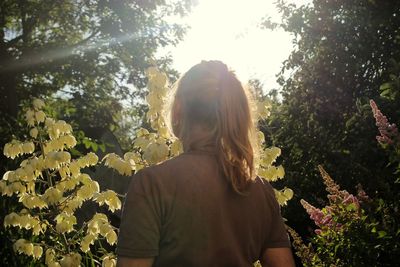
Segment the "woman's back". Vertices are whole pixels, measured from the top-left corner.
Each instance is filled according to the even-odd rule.
[[[249,101],[244,88],[233,72],[221,61],[203,61],[193,67],[179,79],[171,111],[171,121],[173,133],[181,140],[185,153],[161,164],[141,170],[133,177],[124,205],[117,250],[119,266],[152,266],[251,266],[254,261],[261,259],[271,267],[293,266],[289,242],[271,185],[255,177],[255,158],[257,146],[254,147],[254,126]]]
[[[254,261],[260,259],[266,248],[281,247],[290,247],[276,200],[271,186],[267,183],[258,178],[250,184],[244,195],[238,194],[223,175],[214,152],[210,150],[197,150],[184,153],[176,158],[138,172],[132,179],[124,207],[124,214],[121,225],[117,252],[119,256],[135,258],[144,258],[155,257],[154,266],[251,266]]]

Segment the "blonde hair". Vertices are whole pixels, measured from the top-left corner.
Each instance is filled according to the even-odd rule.
[[[224,175],[236,192],[243,193],[254,176],[254,154],[252,138],[254,134],[254,128],[249,99],[245,89],[232,71],[223,63],[219,61],[203,61],[193,67],[181,77],[177,84],[172,107],[173,110],[179,100],[180,113],[179,120],[170,117],[174,134],[185,144],[185,150],[195,149],[209,144],[215,148],[216,156]],[[191,137],[193,126],[200,126],[210,133],[204,139],[192,141]]]

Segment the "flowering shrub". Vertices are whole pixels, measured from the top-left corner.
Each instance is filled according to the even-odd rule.
[[[316,235],[312,237],[309,244],[305,245],[301,239],[293,229],[288,229],[293,239],[293,245],[296,250],[296,254],[300,257],[304,266],[360,266],[367,263],[370,259],[367,255],[373,250],[367,240],[371,238],[371,232],[370,225],[365,221],[369,218],[365,215],[365,211],[360,204],[368,203],[370,199],[360,187],[357,196],[356,196],[345,190],[340,190],[340,188],[323,168],[319,165],[319,170],[321,174],[328,193],[328,205],[321,209],[315,207],[306,201],[301,199],[301,203],[317,227],[315,231]]]
[[[397,260],[399,256],[399,229],[398,216],[391,211],[391,204],[386,202],[381,199],[375,200],[369,198],[361,188],[356,197],[345,190],[339,190],[339,187],[320,166],[320,171],[324,179],[327,190],[330,194],[328,196],[329,204],[321,209],[315,207],[303,199],[301,203],[318,228],[315,231],[315,235],[311,237],[309,244],[305,244],[293,229],[288,230],[293,239],[293,245],[296,250],[296,254],[301,260],[304,266],[392,266]]]
[[[396,124],[389,122],[379,109],[372,99],[370,103],[380,135],[376,137],[381,146],[388,153],[389,161],[387,168],[393,170],[396,178],[388,180],[388,186],[385,194],[374,201],[374,206],[375,220],[371,223],[372,231],[378,235],[381,239],[380,246],[383,252],[382,254],[391,258],[395,262],[397,263],[400,256],[400,212],[399,214],[400,206],[400,136]]]
[[[127,152],[121,157],[113,153],[105,155],[100,162],[96,154],[90,152],[74,159],[68,151],[76,146],[77,142],[72,132],[72,127],[64,121],[47,117],[44,111],[45,103],[39,99],[34,99],[31,107],[25,111],[25,119],[29,129],[29,137],[26,141],[13,140],[4,146],[4,155],[13,160],[20,160],[19,168],[5,172],[0,183],[0,192],[2,196],[15,197],[19,204],[19,208],[4,217],[4,226],[22,229],[17,235],[11,237],[14,241],[14,251],[32,257],[32,261],[44,263],[48,266],[79,266],[83,260],[104,266],[115,266],[116,259],[113,253],[102,247],[103,240],[113,246],[117,239],[117,229],[111,225],[107,216],[98,212],[89,220],[79,224],[75,212],[87,201],[96,202],[99,206],[106,205],[111,212],[121,209],[121,197],[111,190],[101,191],[98,183],[85,172],[85,168],[94,167],[101,163],[123,175],[131,176],[138,169],[161,162],[182,152],[182,144],[170,135],[162,111],[167,99],[167,76],[154,68],[150,68],[147,73],[149,80],[149,93],[146,98],[149,105],[147,119],[151,126],[152,131],[142,128],[137,131],[133,151]],[[259,132],[259,146],[262,150],[257,171],[260,177],[272,181],[283,178],[284,170],[282,166],[272,166],[276,159],[280,154],[280,148],[264,148],[264,136]],[[292,189],[285,188],[276,192],[277,199],[282,206],[293,196]],[[262,103],[257,105],[259,114],[264,114],[269,107]]]
[[[395,146],[399,144],[400,142],[400,136],[396,125],[389,122],[386,116],[384,116],[377,106],[375,102],[372,100],[370,100],[370,105],[372,109],[373,114],[376,121],[376,125],[378,128],[380,135],[376,137],[379,143],[389,145],[394,144]]]
[[[337,232],[345,230],[346,222],[360,219],[361,214],[360,201],[369,199],[368,198],[363,190],[359,191],[359,199],[345,190],[340,190],[340,188],[323,168],[322,166],[318,166],[323,179],[327,192],[329,192],[328,196],[329,204],[321,210],[313,206],[303,199],[300,201],[302,205],[306,210],[310,217],[319,228],[315,230],[315,234],[322,235],[327,231],[333,230]]]
[[[305,245],[301,239],[293,229],[289,229],[297,255],[301,258],[304,266],[394,266],[400,256],[400,239],[399,197],[399,179],[391,182],[385,198],[370,199],[360,187],[357,196],[351,194],[345,190],[341,190],[338,186],[323,168],[319,166],[320,171],[328,192],[328,205],[321,209],[315,207],[306,201],[301,199],[301,203],[317,227],[315,234],[311,239],[309,244]],[[396,125],[389,122],[372,99],[370,103],[380,135],[376,137],[378,142],[386,149],[390,150],[389,165],[396,165],[396,173],[400,173],[399,161],[400,157],[400,137]]]
[[[117,238],[116,229],[110,224],[106,215],[99,213],[94,215],[92,219],[79,227],[74,213],[86,201],[95,201],[101,205],[106,204],[111,211],[121,208],[121,202],[116,193],[110,190],[101,193],[98,183],[87,174],[81,171],[85,168],[97,165],[98,157],[93,153],[89,153],[73,160],[68,150],[77,144],[70,125],[64,121],[57,121],[46,116],[43,110],[44,102],[36,98],[31,108],[26,111],[25,118],[30,129],[29,133],[30,137],[27,141],[14,140],[4,146],[4,155],[12,159],[25,156],[16,170],[7,171],[0,182],[0,193],[9,197],[15,195],[21,204],[21,209],[4,216],[4,227],[15,227],[27,230],[20,233],[27,234],[15,240],[14,247],[16,252],[32,256],[34,260],[43,260],[49,266],[79,266],[83,256],[89,251],[90,245],[99,240],[103,239],[111,245],[115,244]],[[115,266],[115,256],[111,253],[102,253],[101,257],[92,260],[96,262],[102,261],[104,266]]]

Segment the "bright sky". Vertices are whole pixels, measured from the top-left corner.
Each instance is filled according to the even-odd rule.
[[[266,90],[276,88],[275,76],[280,70],[282,61],[287,58],[293,47],[290,34],[280,30],[271,31],[258,27],[263,17],[269,16],[275,21],[280,21],[280,15],[275,8],[273,0],[198,0],[198,4],[193,9],[191,14],[181,20],[191,27],[188,31],[183,41],[175,47],[166,50],[174,57],[174,68],[183,73],[193,65],[201,61],[214,59],[221,60],[234,70],[242,81],[246,82],[251,78],[257,78],[263,83]],[[296,4],[311,2],[306,0],[297,0]]]

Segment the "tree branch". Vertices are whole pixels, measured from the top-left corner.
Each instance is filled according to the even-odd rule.
[[[32,32],[36,25],[44,15],[43,13],[38,16],[34,16],[28,19],[25,18],[27,14],[24,5],[25,0],[21,0],[18,2],[18,6],[20,10],[21,15],[22,29],[22,34],[6,42],[4,42],[6,47],[9,48],[16,44],[16,43],[22,39],[22,40],[27,41],[27,39]],[[57,2],[55,0],[47,11],[50,11],[54,6]]]
[[[81,45],[83,45],[87,43],[91,39],[97,35],[100,31],[101,30],[97,29],[93,31],[89,36],[74,44],[69,47],[74,48],[75,48]]]
[[[27,34],[28,30],[27,29],[28,27],[26,19],[25,3],[24,3],[25,1],[24,0],[20,0],[19,2],[18,0],[18,5],[20,12],[22,28],[22,31],[21,40],[22,38],[25,43],[27,40],[28,35]]]

